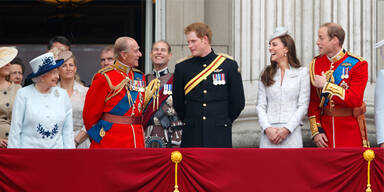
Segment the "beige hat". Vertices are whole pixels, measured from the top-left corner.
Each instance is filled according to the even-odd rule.
[[[70,58],[71,58],[73,54],[72,53],[71,51],[67,50],[59,52],[57,59],[57,60],[61,59],[65,59],[63,60],[66,61]]]
[[[12,47],[0,47],[0,68],[11,62],[17,55],[18,51],[16,48]]]

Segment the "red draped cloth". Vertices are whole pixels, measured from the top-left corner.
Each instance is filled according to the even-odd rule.
[[[248,191],[319,191],[323,192],[340,191],[365,191],[367,183],[367,162],[363,157],[364,148],[317,149],[313,148],[295,149],[223,149],[201,148],[184,148],[182,149],[113,149],[71,150],[17,149],[10,149],[0,150],[0,191],[84,191],[163,191],[171,192],[174,188],[174,164],[170,161],[171,153],[176,150],[180,151],[183,157],[178,170],[178,184],[180,192],[199,191],[225,192]],[[384,148],[374,148],[375,158],[371,164],[371,188],[373,192],[384,192]]]

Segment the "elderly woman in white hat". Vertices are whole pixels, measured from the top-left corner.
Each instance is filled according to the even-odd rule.
[[[285,28],[277,28],[270,39],[269,44],[270,60],[271,64],[267,66],[261,74],[261,80],[258,88],[257,111],[262,132],[260,142],[260,148],[301,148],[303,144],[301,132],[301,128],[302,120],[307,112],[309,102],[310,90],[310,86],[309,71],[307,67],[302,67],[296,55],[296,50],[294,41]]]
[[[8,138],[11,122],[11,118],[12,110],[14,99],[16,95],[17,90],[21,88],[21,86],[13,83],[6,80],[6,78],[10,73],[10,62],[16,57],[18,52],[16,48],[10,47],[0,47],[0,148],[7,148]]]
[[[88,135],[84,126],[83,117],[82,119],[83,109],[86,95],[89,88],[84,86],[76,80],[77,68],[77,61],[75,57],[70,50],[65,50],[58,53],[58,59],[64,59],[64,64],[59,67],[59,72],[60,80],[57,86],[66,90],[70,98],[72,106],[73,117],[74,139],[76,144],[76,148],[89,148],[90,144],[90,139],[89,141]]]
[[[65,90],[56,86],[59,76],[57,68],[63,64],[63,60],[55,61],[52,53],[50,52],[45,54],[41,55],[30,61],[31,66],[33,71],[30,75],[34,83],[21,89],[17,92],[13,109],[11,126],[8,143],[8,148],[49,148],[54,149],[75,148],[73,132],[72,107],[68,95]]]

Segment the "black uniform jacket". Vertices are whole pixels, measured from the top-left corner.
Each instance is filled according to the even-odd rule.
[[[193,89],[185,96],[184,86],[193,78],[212,62],[217,56],[212,49],[211,53],[204,57],[192,57],[177,64],[175,70],[173,99],[176,111],[181,119],[186,123],[183,129],[183,133],[181,147],[232,147],[232,122],[237,118],[244,107],[245,103],[243,86],[238,64],[233,60],[228,58],[213,72],[204,80]],[[214,74],[224,75],[225,80],[225,84],[221,85],[214,85]]]

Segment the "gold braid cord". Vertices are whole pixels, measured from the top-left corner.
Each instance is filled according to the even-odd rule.
[[[368,162],[367,175],[367,185],[366,192],[372,192],[371,188],[370,179],[370,167],[371,161],[375,158],[375,154],[373,150],[369,149],[367,150],[363,153],[363,155],[364,159]]]
[[[171,160],[174,164],[175,162],[175,181],[174,192],[179,192],[178,188],[177,179],[177,175],[178,163],[180,163],[182,159],[182,154],[178,151],[173,151],[171,154]]]
[[[156,79],[153,79],[147,86],[145,91],[144,108],[146,107],[151,99],[152,97],[153,101],[152,100],[154,111],[156,105],[156,110],[159,106],[159,95],[160,85],[160,81],[157,77]]]
[[[115,86],[112,83],[108,75],[106,74],[104,74],[104,75],[111,90],[108,94],[105,99],[105,103],[106,102],[112,98],[120,92],[123,88],[126,88],[127,92],[127,95],[130,106],[134,105],[133,104],[132,98],[130,94],[128,84],[129,86],[130,80],[131,79],[127,78],[123,79],[120,83]]]

